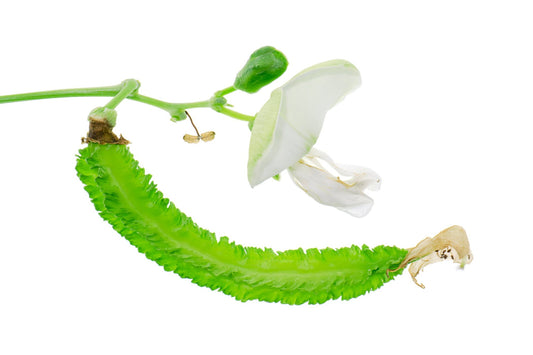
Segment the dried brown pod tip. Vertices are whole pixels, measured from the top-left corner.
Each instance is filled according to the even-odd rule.
[[[423,240],[414,247],[410,249],[406,257],[395,271],[399,269],[404,268],[409,264],[409,272],[414,282],[423,289],[425,286],[417,281],[416,277],[424,267],[430,264],[442,261],[449,259],[456,263],[459,263],[461,267],[472,262],[473,257],[465,230],[461,227],[456,225],[443,230],[433,238],[427,238]]]

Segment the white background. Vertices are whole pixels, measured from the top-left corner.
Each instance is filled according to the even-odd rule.
[[[201,131],[216,130],[215,142],[188,146],[180,137],[193,131],[188,122],[171,123],[166,112],[130,100],[120,105],[117,131],[133,142],[131,149],[165,194],[201,226],[243,244],[283,249],[352,245],[395,245],[407,248],[453,224],[462,225],[468,232],[475,261],[461,272],[453,263],[430,266],[418,277],[427,287],[424,291],[413,284],[406,273],[373,293],[347,301],[331,301],[319,306],[291,306],[258,302],[239,303],[229,296],[194,285],[147,259],[99,218],[75,174],[75,156],[87,129],[87,113],[108,101],[104,98],[71,98],[0,105],[0,354],[226,354],[413,353],[482,352],[524,354],[530,351],[532,305],[529,285],[531,277],[533,172],[531,168],[533,104],[532,14],[527,1],[314,1],[267,1],[123,1],[31,1],[3,2],[0,9],[0,95],[52,89],[114,85],[129,77],[142,81],[141,93],[164,100],[182,102],[207,99],[213,92],[229,85],[252,51],[266,44],[282,50],[291,62],[286,75],[254,96],[238,93],[227,97],[237,110],[253,115],[269,97],[270,91],[307,66],[339,57],[353,62],[362,73],[363,86],[330,111],[317,145],[339,162],[367,166],[377,171],[383,179],[382,190],[372,194],[376,206],[366,218],[356,219],[334,209],[316,204],[283,174],[281,182],[268,181],[252,190],[245,179],[249,132],[246,124],[205,109],[190,111]]]

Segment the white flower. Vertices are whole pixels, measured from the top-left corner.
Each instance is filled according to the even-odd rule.
[[[248,173],[249,184],[253,187],[287,169],[296,183],[318,202],[338,208],[355,216],[364,216],[372,207],[372,200],[362,192],[367,188],[379,188],[379,177],[369,169],[352,167],[340,167],[334,164],[328,156],[315,150],[311,151],[320,133],[326,113],[349,93],[359,87],[361,83],[360,74],[356,67],[344,60],[333,60],[313,66],[301,72],[281,87],[272,92],[271,97],[256,116],[252,130],[249,150]],[[341,175],[349,176],[346,180],[328,173],[321,164],[319,160],[326,162]]]
[[[305,157],[287,169],[294,182],[316,201],[322,204],[335,207],[355,217],[362,217],[369,213],[374,201],[364,193],[364,189],[376,190],[380,189],[381,179],[374,171],[361,167],[336,164],[328,155],[314,148]]]
[[[279,173],[298,161],[308,152],[315,143],[320,132],[327,111],[344,98],[346,94],[356,89],[361,83],[359,71],[349,62],[342,60],[335,60],[316,65],[305,70],[298,74],[283,86],[273,91],[271,97],[256,116],[251,135],[248,166],[248,178],[252,187]]]

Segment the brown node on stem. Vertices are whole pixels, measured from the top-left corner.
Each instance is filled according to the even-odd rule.
[[[98,119],[91,117],[89,119],[89,131],[87,134],[87,136],[82,138],[82,143],[114,144],[125,145],[131,143],[121,135],[119,137],[112,132],[113,127],[110,126],[106,119]]]

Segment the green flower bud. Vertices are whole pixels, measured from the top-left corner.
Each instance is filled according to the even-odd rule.
[[[250,57],[246,64],[237,75],[234,84],[234,88],[250,93],[254,93],[258,91],[263,87],[267,85],[276,79],[284,73],[288,65],[288,62],[285,56],[281,52],[270,46],[266,46],[255,51]]]

